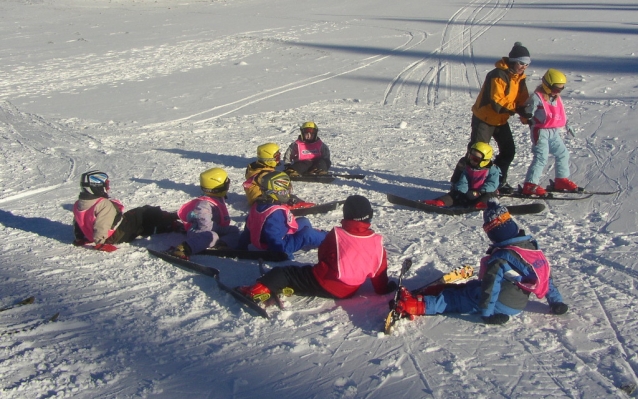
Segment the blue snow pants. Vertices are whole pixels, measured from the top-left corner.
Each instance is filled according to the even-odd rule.
[[[463,284],[459,284],[458,287],[453,287],[445,289],[437,296],[424,296],[425,310],[425,315],[432,315],[446,313],[460,313],[464,314],[475,313],[480,313],[479,303],[481,296],[481,282],[478,280],[473,280]],[[495,314],[498,313],[509,315],[515,315],[521,312],[521,310],[511,308],[496,301],[495,310]]]
[[[538,135],[538,140],[532,146],[533,160],[528,169],[525,181],[531,183],[538,185],[541,179],[545,167],[548,161],[548,155],[551,154],[555,157],[555,178],[567,178],[570,176],[569,163],[569,152],[565,146],[558,128],[540,129]]]

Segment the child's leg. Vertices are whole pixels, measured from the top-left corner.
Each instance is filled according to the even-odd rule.
[[[532,147],[533,159],[528,169],[525,181],[531,183],[538,185],[541,179],[545,166],[547,163],[549,151],[548,135],[546,130],[540,130],[537,142]]]
[[[295,295],[308,296],[317,296],[331,298],[333,297],[321,287],[314,276],[311,265],[306,266],[290,266],[276,267],[257,280],[270,289],[273,294],[279,294],[284,288],[289,287],[293,289]]]
[[[556,167],[555,168],[555,178],[568,178],[570,175],[569,163],[570,157],[569,152],[566,147],[559,133],[556,132],[550,136],[549,147],[549,151],[555,158]]]
[[[437,296],[424,296],[425,306],[425,315],[431,315],[445,313],[472,313],[478,311],[478,305],[481,293],[481,281],[474,280],[460,286],[462,288],[452,287],[444,290]]]

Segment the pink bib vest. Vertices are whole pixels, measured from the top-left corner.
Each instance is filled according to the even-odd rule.
[[[251,244],[261,250],[267,250],[267,247],[260,241],[262,229],[267,218],[274,212],[278,210],[283,210],[286,215],[286,225],[288,226],[288,230],[287,234],[292,234],[296,232],[298,228],[296,220],[288,207],[280,205],[275,205],[271,206],[262,212],[257,211],[257,203],[254,203],[249,213],[246,224],[250,234]]]
[[[313,160],[321,157],[321,152],[322,142],[319,138],[313,143],[307,143],[300,140],[296,140],[295,143],[297,144],[298,160],[300,161]]]
[[[564,127],[567,123],[565,110],[560,96],[556,97],[555,105],[550,104],[541,93],[535,92],[535,94],[539,97],[546,116],[545,120],[542,124],[538,119],[534,118],[532,137],[534,143],[536,143],[538,139],[538,131],[541,129],[546,129]]]
[[[551,272],[551,268],[548,261],[541,250],[524,249],[514,246],[507,246],[502,249],[512,250],[517,253],[523,261],[534,273],[536,280],[535,282],[517,281],[512,281],[518,286],[525,291],[533,293],[539,298],[543,298],[549,290],[549,279]],[[487,262],[490,257],[486,256],[481,259],[479,275],[479,279],[482,279],[487,267]],[[521,276],[516,272],[519,277]]]
[[[87,240],[90,242],[94,242],[94,225],[96,220],[95,209],[97,205],[104,200],[108,200],[122,213],[124,209],[123,205],[120,201],[113,199],[100,198],[88,209],[81,212],[78,208],[78,203],[76,202],[73,209],[74,219]],[[108,232],[108,237],[110,237],[116,230],[111,228]]]
[[[376,233],[366,236],[356,236],[351,234],[339,227],[334,227],[337,245],[337,255],[338,279],[345,284],[352,286],[358,286],[364,283],[367,277],[375,277],[380,269],[383,257],[383,250],[382,237]]]
[[[210,203],[214,206],[219,210],[221,216],[221,220],[219,222],[220,226],[224,227],[230,225],[230,217],[225,202],[219,198],[215,198],[206,196],[202,196],[188,202],[181,206],[177,213],[179,218],[184,222],[184,226],[186,230],[189,230],[192,225],[193,224],[188,222],[188,216],[191,211],[196,207],[199,201],[206,201]]]
[[[466,168],[466,173],[468,177],[468,183],[470,191],[479,191],[484,184],[487,178],[490,169],[483,168],[485,169],[475,169],[468,166]]]

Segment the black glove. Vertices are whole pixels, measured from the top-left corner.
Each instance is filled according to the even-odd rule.
[[[494,315],[487,317],[483,316],[482,318],[485,324],[500,325],[507,323],[509,320],[509,316],[504,314],[494,314]]]
[[[568,305],[565,304],[561,302],[560,302],[549,305],[553,314],[560,315],[564,314],[569,310]]]
[[[469,191],[465,194],[468,199],[473,200],[479,197],[480,193],[478,191],[468,190]]]
[[[389,281],[386,286],[386,293],[394,292],[395,291],[398,289],[398,284],[394,281]]]

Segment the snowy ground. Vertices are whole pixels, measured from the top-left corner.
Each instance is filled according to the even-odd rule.
[[[638,4],[625,0],[605,4],[586,0],[521,2],[512,0],[440,1],[231,0],[178,2],[165,0],[4,0],[0,5],[0,308],[34,294],[35,304],[0,313],[1,330],[19,328],[60,311],[59,321],[26,332],[0,336],[0,395],[4,398],[97,397],[220,398],[410,398],[627,397],[620,387],[638,383],[635,301],[638,294],[636,166]],[[110,254],[72,247],[71,207],[77,196],[79,174],[98,167],[111,175],[112,194],[131,208],[150,203],[171,211],[198,194],[198,173],[213,166],[226,168],[233,182],[228,200],[233,221],[242,226],[247,207],[240,184],[258,144],[273,141],[287,147],[301,122],[314,119],[332,152],[335,172],[366,173],[366,179],[329,185],[296,183],[295,192],[304,199],[322,202],[356,193],[368,196],[375,207],[374,228],[386,237],[391,275],[396,278],[403,258],[413,257],[415,264],[405,281],[408,288],[418,286],[463,263],[477,264],[488,244],[478,214],[453,217],[422,213],[388,204],[385,192],[417,199],[434,197],[448,188],[446,182],[469,137],[470,108],[487,71],[518,39],[532,51],[528,88],[532,89],[549,66],[565,71],[570,81],[563,95],[577,138],[567,138],[574,180],[591,190],[620,190],[616,195],[571,202],[548,202],[545,213],[517,218],[538,240],[554,266],[555,278],[571,310],[565,317],[550,316],[545,301],[531,302],[527,312],[501,327],[484,326],[476,315],[426,317],[400,323],[395,337],[379,334],[390,297],[377,297],[367,284],[355,298],[339,301],[293,297],[268,320],[251,316],[209,278],[184,271],[148,255],[145,248],[164,249],[181,241],[176,234],[135,241]],[[221,269],[222,280],[230,285],[251,283],[258,274],[257,263],[195,256],[193,260]],[[518,152],[510,174],[512,184],[521,183],[531,158],[526,128],[514,122]],[[340,211],[310,218],[317,227],[329,229],[340,221]],[[317,251],[297,254],[297,264],[314,263]]]

